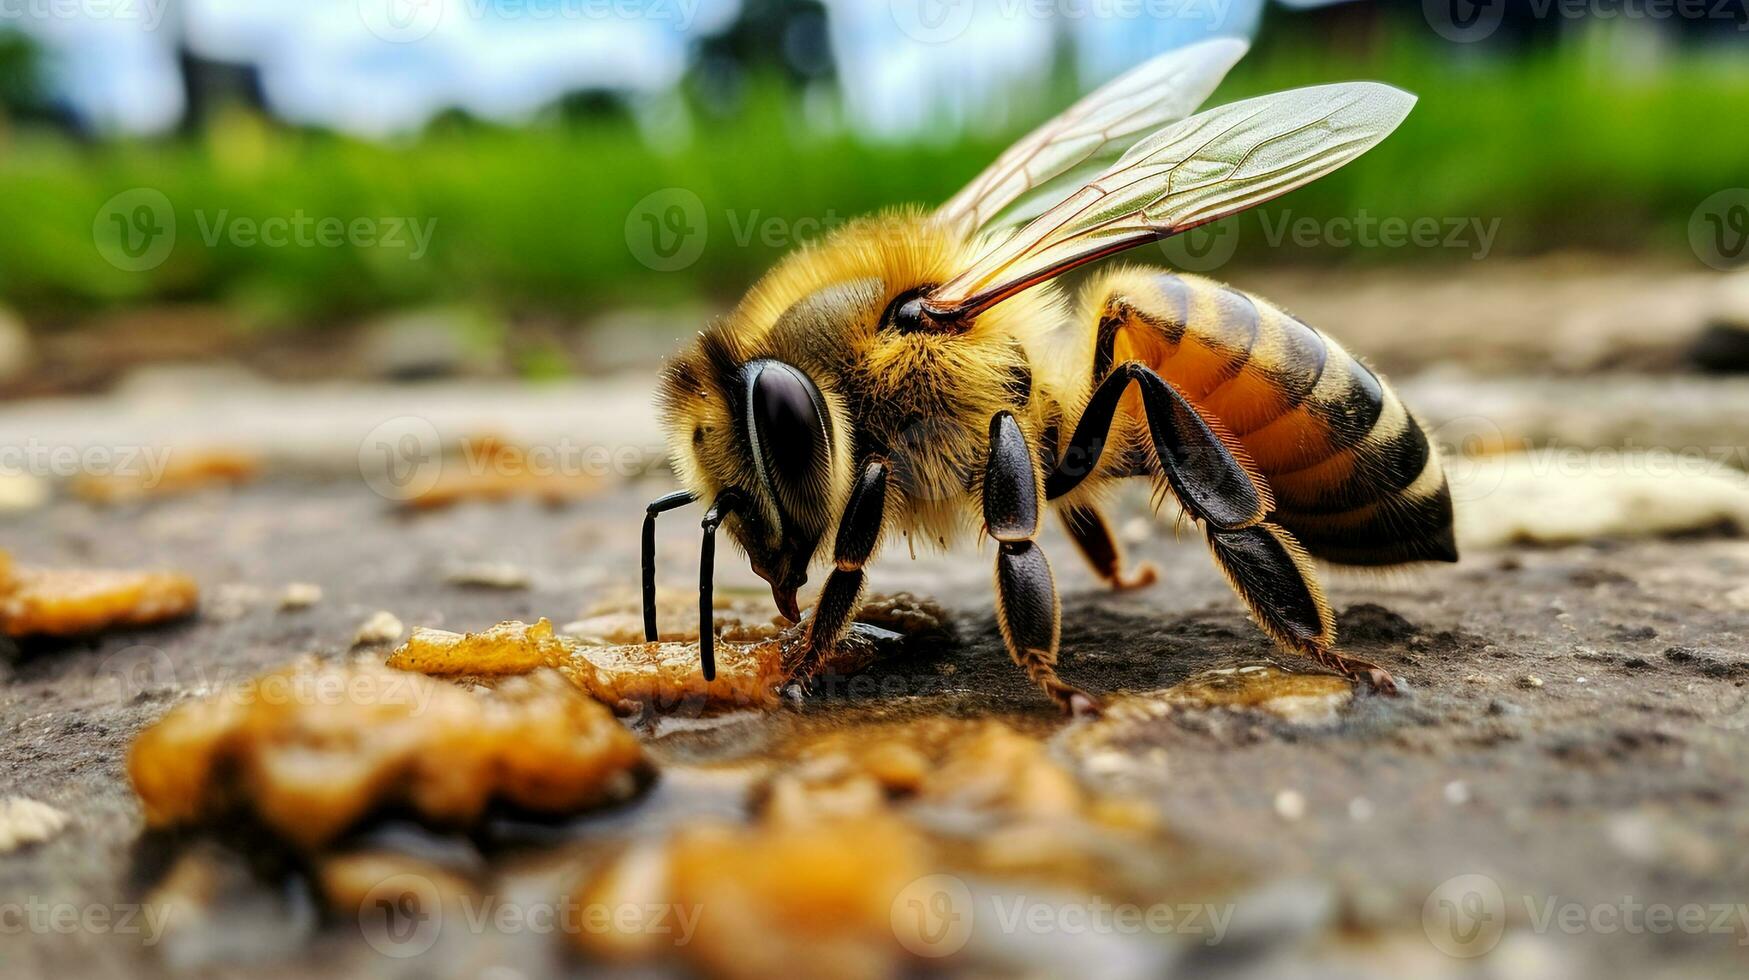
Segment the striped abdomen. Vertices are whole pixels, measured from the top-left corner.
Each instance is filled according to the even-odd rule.
[[[1388,385],[1333,340],[1259,299],[1204,278],[1132,269],[1110,277],[1102,293],[1093,369],[1095,385],[1115,364],[1137,359],[1171,382],[1197,406],[1223,422],[1249,452],[1276,497],[1273,521],[1290,530],[1315,557],[1340,564],[1381,565],[1424,560],[1456,560],[1450,492],[1437,454],[1422,429]],[[1132,395],[1124,408],[1135,415],[1141,408]]]

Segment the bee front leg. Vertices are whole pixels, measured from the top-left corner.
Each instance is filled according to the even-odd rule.
[[[1098,577],[1120,592],[1144,588],[1157,582],[1158,570],[1152,563],[1143,562],[1127,572],[1123,568],[1122,553],[1107,521],[1097,508],[1091,505],[1059,506],[1058,511],[1066,530],[1085,556]]]
[[[1072,714],[1096,713],[1100,704],[1094,697],[1060,680],[1055,670],[1060,636],[1060,606],[1049,561],[1036,541],[1042,498],[1036,460],[1015,417],[1005,410],[992,417],[982,490],[983,513],[987,533],[999,543],[995,572],[998,624],[1011,657],[1047,695]]]
[[[839,525],[834,544],[834,566],[816,602],[809,622],[807,639],[795,663],[788,665],[792,676],[808,677],[817,672],[825,659],[849,632],[862,599],[865,583],[863,567],[872,557],[883,529],[889,464],[885,458],[872,457],[862,466]]]

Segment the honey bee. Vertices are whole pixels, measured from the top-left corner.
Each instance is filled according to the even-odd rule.
[[[706,499],[700,599],[702,672],[714,677],[711,594],[715,531],[722,526],[770,586],[779,610],[807,632],[793,668],[804,678],[851,630],[865,588],[865,567],[889,535],[944,548],[975,528],[995,541],[995,616],[1009,653],[1035,684],[1069,712],[1097,711],[1098,700],[1057,676],[1061,610],[1051,565],[1038,542],[1041,512],[1051,504],[1099,578],[1120,591],[1153,583],[1152,566],[1127,567],[1100,506],[1117,481],[1144,476],[1202,529],[1215,561],[1262,630],[1282,648],[1389,692],[1395,681],[1382,667],[1337,653],[1335,621],[1312,562],[1366,566],[1456,559],[1450,494],[1435,446],[1381,377],[1331,338],[1258,297],[1204,278],[1151,268],[1121,268],[1096,277],[1073,302],[1054,280],[1068,270],[1256,206],[1342,166],[1388,136],[1412,108],[1414,96],[1378,82],[1310,86],[1193,113],[1246,49],[1242,41],[1216,40],[1172,51],[1118,78],[1024,138],[944,205],[865,217],[780,261],[733,309],[665,367],[658,401],[675,471],[687,489],[652,502],[644,520],[645,633],[654,640],[654,518],[665,510]],[[817,559],[831,568],[806,620],[796,597]]]

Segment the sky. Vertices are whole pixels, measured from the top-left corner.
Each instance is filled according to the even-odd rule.
[[[271,109],[286,118],[377,138],[413,132],[449,106],[510,123],[525,119],[563,93],[588,88],[616,90],[638,99],[659,100],[670,94],[685,72],[691,47],[734,20],[740,0],[0,0],[0,27],[25,31],[40,41],[50,58],[52,88],[84,122],[102,132],[153,133],[174,127],[184,112],[174,55],[178,36],[203,57],[257,65]],[[1088,88],[1161,51],[1212,36],[1250,36],[1264,0],[827,0],[830,37],[849,119],[871,134],[900,137],[1001,104],[1003,93],[1037,80],[1059,38],[1067,39]]]

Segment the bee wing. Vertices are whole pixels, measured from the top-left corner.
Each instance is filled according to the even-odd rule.
[[[1135,144],[1117,163],[1058,205],[1008,237],[997,240],[971,267],[923,298],[928,312],[944,321],[972,315],[1013,294],[1081,264],[1205,224],[1279,196],[1336,169],[1368,150],[1396,128],[1416,101],[1413,95],[1380,83],[1356,82],[1304,88],[1231,103],[1177,122]]]
[[[1184,118],[1197,109],[1249,47],[1246,41],[1224,37],[1191,45],[1158,56],[1105,85],[1018,141],[935,213],[933,220],[967,237],[998,224],[1015,224],[1037,215],[1061,201],[1117,158],[1138,136]],[[1063,177],[1083,176],[1071,182]]]

